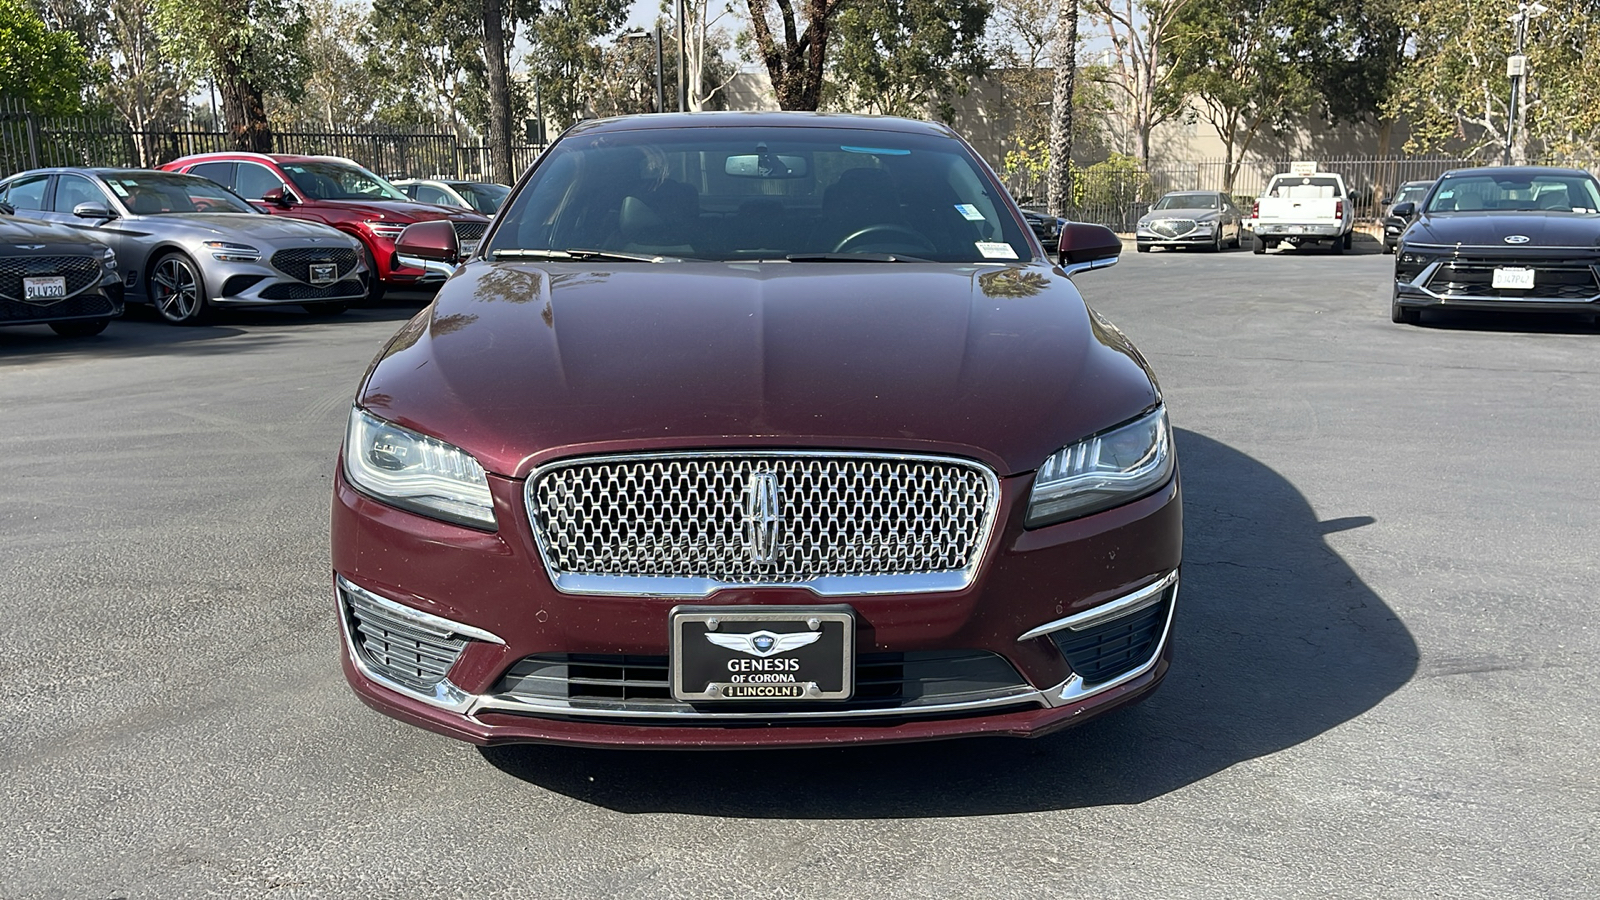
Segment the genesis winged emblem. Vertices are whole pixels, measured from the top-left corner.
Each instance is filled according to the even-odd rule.
[[[747,634],[733,634],[708,632],[704,635],[707,641],[724,648],[762,658],[794,650],[816,642],[822,636],[820,631],[777,634],[766,631],[758,631]]]

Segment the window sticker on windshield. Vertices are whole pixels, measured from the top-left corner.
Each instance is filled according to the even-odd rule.
[[[120,183],[116,181],[107,181],[112,190],[120,197],[126,198],[129,196],[126,188]]]
[[[985,217],[974,204],[956,204],[955,208],[966,220],[973,221],[983,221]]]
[[[907,149],[875,148],[871,147],[845,146],[841,145],[840,150],[844,152],[851,153],[869,154],[895,156],[903,156],[911,154],[911,150]]]
[[[1009,243],[999,242],[980,242],[974,244],[985,259],[1019,259],[1014,249]]]

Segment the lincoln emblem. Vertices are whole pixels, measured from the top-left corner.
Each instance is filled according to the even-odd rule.
[[[769,471],[756,471],[749,475],[745,486],[743,508],[745,541],[751,561],[756,564],[765,565],[773,563],[776,559],[778,543],[781,535],[781,516],[777,475]]]

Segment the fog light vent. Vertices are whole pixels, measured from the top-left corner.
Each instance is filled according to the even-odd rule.
[[[1175,588],[1168,588],[1160,602],[1096,626],[1078,631],[1064,629],[1051,633],[1050,637],[1087,687],[1111,680],[1146,664],[1158,647]]]
[[[468,640],[447,630],[399,614],[363,591],[351,590],[341,586],[340,593],[348,615],[352,634],[366,664],[377,673],[407,687],[427,691],[442,681],[466,646]]]

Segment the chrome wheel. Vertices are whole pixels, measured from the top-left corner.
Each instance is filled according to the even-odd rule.
[[[181,255],[171,254],[160,259],[153,268],[150,277],[151,298],[162,317],[175,324],[196,324],[204,318],[207,308],[203,284],[193,264]]]

